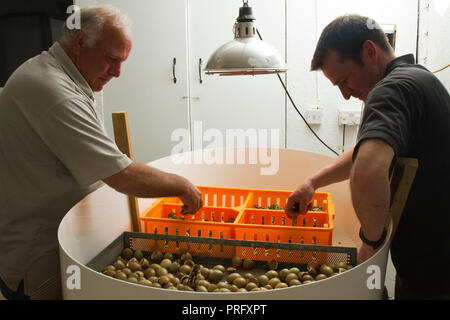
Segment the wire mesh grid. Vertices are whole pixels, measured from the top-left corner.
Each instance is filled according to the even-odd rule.
[[[356,266],[357,248],[332,246],[271,242],[226,239],[158,234],[145,233],[125,232],[123,235],[123,246],[149,253],[157,250],[180,255],[185,252],[189,252],[205,264],[214,264],[219,262],[230,261],[234,256],[238,256],[243,259],[247,258],[255,261],[255,267],[266,265],[268,261],[275,260],[282,266],[305,265],[312,261],[322,264],[332,265],[341,262]]]

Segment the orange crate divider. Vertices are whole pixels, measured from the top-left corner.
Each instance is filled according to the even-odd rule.
[[[204,206],[219,207],[225,207],[236,208],[245,206],[249,196],[252,190],[248,189],[227,188],[217,187],[198,186],[197,188],[201,191],[202,195],[203,201]]]
[[[266,208],[274,205],[278,205],[282,210],[286,204],[288,198],[292,193],[292,191],[263,190],[250,190],[251,192],[250,198],[248,202],[249,204],[248,208],[256,208],[255,206]],[[311,201],[313,207],[322,207],[321,211],[325,212],[329,212],[329,206],[331,203],[331,197],[330,193],[324,192],[316,192],[313,197]]]
[[[252,190],[248,189],[243,189],[229,188],[219,187],[197,186],[197,187],[202,194],[202,197],[204,206],[217,207],[222,207],[235,208],[247,206],[246,201],[248,201],[249,195]],[[161,203],[173,203],[182,204],[181,200],[176,197],[166,197],[164,198],[160,198],[154,201],[152,205],[148,211],[151,211]]]

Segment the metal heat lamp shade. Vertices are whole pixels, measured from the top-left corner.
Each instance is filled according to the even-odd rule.
[[[234,31],[235,39],[224,44],[213,53],[204,69],[206,74],[233,75],[246,75],[269,74],[286,72],[287,68],[280,54],[270,45],[264,42],[257,37],[257,31],[253,21],[255,20],[252,13],[252,9],[244,0],[244,4],[239,11],[239,15],[234,26]]]

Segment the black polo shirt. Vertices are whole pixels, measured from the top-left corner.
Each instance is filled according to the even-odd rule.
[[[375,138],[383,140],[393,148],[396,158],[400,157],[417,158],[419,163],[418,170],[391,247],[391,257],[398,274],[412,290],[430,290],[434,292],[450,292],[450,272],[446,271],[450,263],[450,97],[448,91],[434,75],[422,66],[415,65],[413,55],[406,55],[395,59],[387,65],[384,77],[371,91],[367,98],[353,158],[355,159],[361,142],[366,139]]]

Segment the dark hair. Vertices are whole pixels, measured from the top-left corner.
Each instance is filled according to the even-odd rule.
[[[333,50],[339,53],[343,61],[349,58],[362,65],[361,57],[362,47],[366,40],[371,40],[381,48],[384,52],[391,52],[392,48],[387,37],[379,25],[373,20],[367,17],[354,14],[352,15],[346,15],[338,17],[325,27],[318,42],[311,64],[311,72],[322,68],[324,60],[329,50]]]

